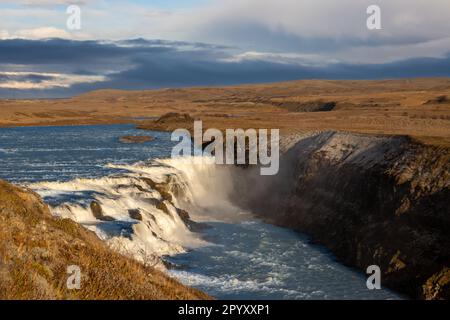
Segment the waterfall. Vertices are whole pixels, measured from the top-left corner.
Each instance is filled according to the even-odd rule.
[[[196,221],[226,220],[230,221],[244,218],[248,215],[232,203],[233,184],[230,166],[218,166],[210,159],[190,157],[165,159],[136,163],[132,165],[108,165],[108,167],[121,170],[121,173],[94,179],[79,178],[66,182],[40,182],[26,185],[41,195],[49,205],[52,212],[56,217],[72,219],[95,233],[113,248],[142,262],[162,266],[159,257],[183,252],[188,249],[206,244],[195,230]]]

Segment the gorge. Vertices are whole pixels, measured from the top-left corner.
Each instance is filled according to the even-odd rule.
[[[345,264],[364,270],[371,265],[379,265],[382,271],[382,283],[412,297],[431,299],[449,297],[450,264],[449,209],[449,152],[445,147],[425,146],[407,137],[379,136],[338,132],[321,132],[295,136],[285,140],[284,153],[280,162],[280,173],[275,177],[259,177],[249,172],[245,179],[239,174],[237,186],[242,186],[235,197],[242,206],[250,208],[266,221],[311,235],[314,240],[326,246]],[[243,198],[241,190],[253,190]],[[265,186],[259,189],[250,186]]]
[[[220,298],[269,297],[273,298],[322,299],[330,298],[377,299],[400,298],[389,291],[366,290],[364,273],[341,265],[328,253],[329,249],[344,265],[364,270],[370,265],[379,265],[382,272],[382,285],[413,298],[432,299],[448,298],[449,266],[449,210],[446,204],[449,193],[449,152],[445,147],[425,146],[406,137],[380,136],[328,131],[283,136],[281,145],[280,172],[275,176],[260,176],[258,166],[243,167],[209,164],[194,158],[166,159],[172,149],[168,133],[150,132],[158,138],[146,145],[122,144],[117,140],[119,136],[136,134],[136,129],[128,125],[0,129],[6,145],[2,150],[6,166],[0,178],[20,183],[37,192],[49,206],[55,217],[72,219],[91,230],[111,248],[150,267],[165,270],[186,284],[194,286]],[[19,132],[26,138],[21,146],[12,147]],[[48,139],[33,133],[44,129],[46,137],[54,135],[53,144],[48,144]],[[270,224],[297,230],[300,234]],[[65,159],[61,154],[72,154],[71,159]],[[29,166],[25,177],[19,173]],[[97,140],[85,139],[94,133]],[[61,172],[65,172],[66,178],[61,180]],[[67,138],[73,142],[72,146],[67,144]]]

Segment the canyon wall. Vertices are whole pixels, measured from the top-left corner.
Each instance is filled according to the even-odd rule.
[[[257,171],[237,169],[235,201],[251,210],[266,221],[311,235],[311,240],[324,245],[344,264],[364,270],[371,265],[379,265],[382,273],[381,284],[414,298],[431,299],[450,299],[450,211],[449,207],[450,191],[450,154],[449,149],[419,144],[406,137],[394,137],[328,132],[289,136],[282,143],[284,151],[280,161],[280,171],[277,176],[267,177],[258,176]]]

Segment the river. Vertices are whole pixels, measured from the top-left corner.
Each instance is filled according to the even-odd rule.
[[[151,248],[174,266],[166,271],[186,284],[200,289],[219,299],[402,299],[400,295],[386,289],[368,290],[366,286],[366,274],[342,265],[323,247],[311,243],[306,236],[293,231],[264,223],[247,214],[235,220],[223,219],[215,213],[214,204],[199,216],[204,228],[194,232],[186,228],[181,220],[168,219],[155,208],[155,204],[147,200],[155,196],[143,188],[142,177],[147,176],[157,180],[160,174],[184,176],[182,168],[190,168],[185,164],[175,169],[170,168],[171,162],[154,163],[150,160],[169,158],[174,142],[170,141],[170,133],[139,131],[132,125],[95,125],[90,126],[32,127],[0,128],[0,178],[29,187],[39,193],[50,206],[55,215],[71,218],[97,233],[105,241],[123,239],[124,246],[138,253],[144,248]],[[114,221],[98,221],[90,214],[89,203],[94,200],[101,202],[106,214],[113,217]],[[141,144],[124,144],[118,140],[124,135],[151,135],[155,140]],[[146,218],[141,222],[131,219],[127,211],[131,209],[139,209],[153,219],[158,225],[148,222],[145,227],[136,227],[145,222]],[[203,180],[187,174],[191,178],[185,182],[194,194]],[[215,192],[213,188],[203,187],[203,192]],[[196,221],[196,212],[191,212]]]

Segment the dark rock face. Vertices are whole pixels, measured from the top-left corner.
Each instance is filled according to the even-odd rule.
[[[128,209],[129,216],[133,219],[141,221],[143,220],[142,214],[141,214],[139,209],[130,209],[129,211]]]
[[[320,100],[315,100],[317,101],[302,102],[288,101],[276,103],[274,104],[291,112],[320,112],[329,111],[333,110],[336,106],[336,102],[332,101],[327,101],[327,102]]]
[[[176,208],[178,214],[183,221],[187,224],[190,222],[191,222],[189,213],[185,210],[178,208]]]
[[[99,203],[95,201],[92,201],[90,205],[91,211],[95,218],[100,219],[102,216],[103,218],[103,211]]]
[[[425,104],[443,104],[450,103],[450,99],[445,95],[440,95],[442,96],[439,96],[434,99],[429,100],[424,103]]]
[[[100,204],[96,201],[92,201],[90,205],[90,208],[92,213],[96,219],[104,221],[114,221],[116,220],[112,217],[104,215],[103,210]]]
[[[448,149],[421,145],[403,137],[391,138],[339,133],[323,133],[302,139],[282,157],[279,175],[264,182],[269,187],[256,193],[247,200],[245,204],[270,222],[306,233],[329,249],[344,263],[364,270],[371,265],[378,265],[382,272],[381,284],[415,298],[430,299],[450,299],[450,207],[450,154]]]
[[[166,183],[156,183],[152,180],[148,178],[141,178],[150,188],[155,190],[159,192],[163,200],[168,200],[166,201],[172,202],[173,200],[172,194],[169,192],[169,188],[168,183],[170,180]]]
[[[171,216],[170,210],[168,208],[167,203],[166,205],[165,201],[163,201],[159,202],[156,206],[156,208],[162,211],[169,216]]]
[[[150,188],[157,191],[161,196],[161,201],[155,203],[156,208],[162,211],[169,216],[172,216],[168,206],[170,203],[175,209],[176,213],[181,219],[188,228],[193,232],[198,232],[205,229],[206,224],[196,222],[191,219],[189,214],[186,210],[176,207],[173,202],[173,198],[172,194],[176,197],[182,197],[183,191],[179,184],[179,182],[174,180],[174,176],[169,175],[164,183],[157,183],[150,179],[145,177],[141,178]]]

